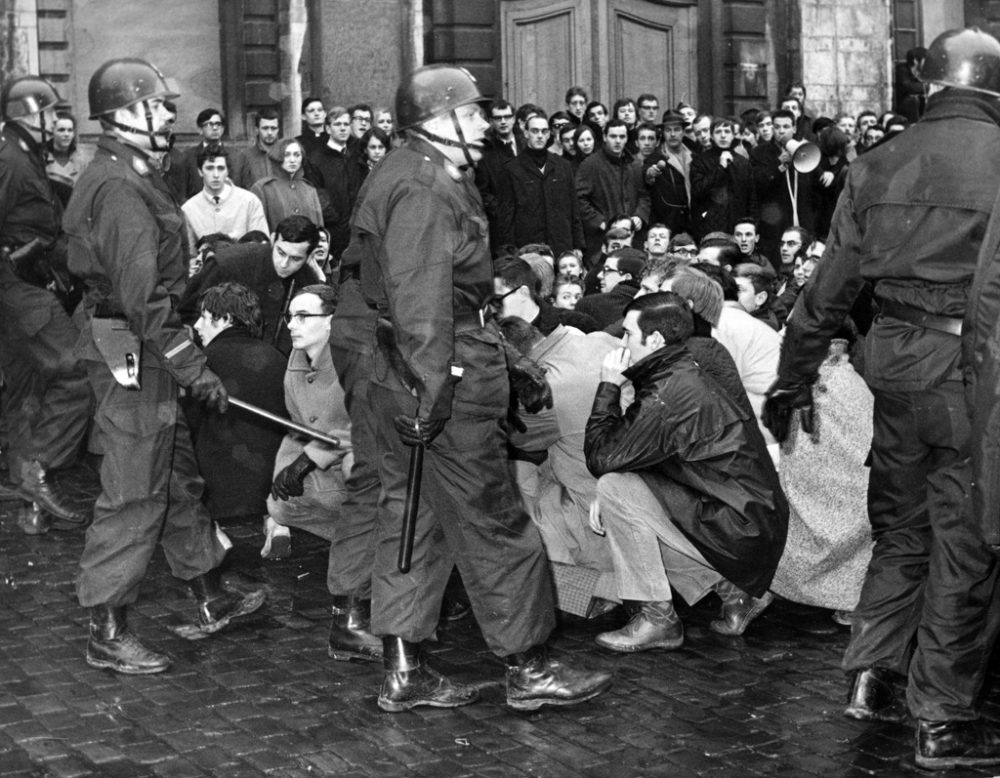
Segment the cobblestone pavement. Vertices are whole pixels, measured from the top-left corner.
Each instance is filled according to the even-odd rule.
[[[612,691],[578,707],[517,714],[504,706],[502,663],[488,652],[471,617],[444,627],[431,648],[437,667],[463,681],[481,685],[483,700],[458,710],[420,709],[404,714],[383,714],[374,703],[381,674],[379,666],[336,662],[327,657],[328,598],[324,589],[326,554],[319,540],[296,533],[292,559],[265,563],[257,555],[262,538],[256,522],[225,527],[236,544],[227,559],[226,579],[235,585],[265,586],[270,599],[261,611],[207,640],[189,643],[169,629],[192,620],[193,602],[158,554],[129,621],[152,647],[172,654],[175,664],[167,675],[126,677],[88,667],[84,661],[87,615],[74,598],[74,580],[82,533],[23,534],[17,525],[18,501],[0,502],[0,776],[145,778],[293,776],[425,776],[432,778],[538,776],[544,778],[663,776],[814,776],[835,777],[931,775],[914,767],[910,726],[866,725],[841,718],[845,682],[838,665],[849,632],[831,621],[830,612],[779,601],[741,638],[724,638],[707,630],[718,606],[716,600],[680,610],[688,631],[682,650],[621,656],[600,651],[591,642],[597,633],[620,625],[614,612],[592,621],[566,618],[550,641],[554,654],[616,673]],[[986,714],[996,718],[1000,691],[987,697]],[[948,772],[957,777],[1000,774],[998,770]],[[76,496],[83,501],[94,495],[77,482]]]

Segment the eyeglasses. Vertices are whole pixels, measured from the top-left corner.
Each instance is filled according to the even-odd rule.
[[[598,271],[597,276],[603,276],[612,273],[622,274],[622,271],[616,267],[612,267],[605,265]]]
[[[511,295],[518,291],[522,287],[518,286],[503,294],[495,294],[489,301],[490,305],[495,308],[500,308],[504,300]]]
[[[673,250],[673,253],[688,255],[693,256],[697,255],[698,251],[696,247],[678,247]]]
[[[297,313],[286,313],[282,316],[287,326],[294,320],[297,324],[301,325],[305,324],[305,319],[313,317],[325,317],[333,314],[296,312]]]

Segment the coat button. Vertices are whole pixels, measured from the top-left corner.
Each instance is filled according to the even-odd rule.
[[[312,383],[314,382],[314,377],[308,377],[307,380],[307,382],[311,384]]]
[[[310,420],[310,423],[314,423],[317,421],[318,417],[314,416],[311,416],[309,420]]]

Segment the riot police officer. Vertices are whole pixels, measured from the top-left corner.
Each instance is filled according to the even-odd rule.
[[[944,33],[931,44],[921,77],[932,85],[925,116],[913,127],[851,163],[823,260],[796,304],[782,348],[778,377],[764,408],[765,423],[783,440],[797,408],[811,407],[811,388],[830,341],[866,282],[872,285],[880,311],[866,339],[865,376],[875,397],[868,506],[875,544],[842,666],[853,679],[845,715],[862,720],[901,720],[905,714],[895,683],[905,677],[908,709],[917,720],[916,762],[931,769],[1000,763],[1000,729],[981,720],[976,705],[1000,619],[994,601],[998,567],[971,507],[970,428],[963,387],[962,332],[976,260],[996,194],[1000,158],[1000,42],[975,28]]]
[[[8,81],[0,94],[0,107],[4,122],[0,135],[0,365],[5,379],[4,414],[10,430],[10,474],[22,497],[33,500],[53,517],[53,529],[69,529],[83,526],[87,517],[67,503],[47,478],[47,470],[72,464],[79,454],[89,429],[92,395],[82,366],[73,351],[79,334],[66,311],[72,304],[72,281],[66,271],[65,241],[61,235],[62,206],[45,173],[44,146],[56,123],[55,106],[61,100],[52,85],[38,76],[25,76]]]
[[[189,252],[182,213],[158,169],[170,141],[164,100],[174,97],[158,69],[140,59],[114,59],[99,67],[89,82],[90,118],[99,120],[103,130],[93,162],[79,179],[66,213],[70,269],[84,280],[86,319],[80,348],[97,401],[95,419],[106,448],[101,470],[101,491],[82,555],[77,585],[80,604],[92,608],[87,663],[133,675],[162,672],[170,666],[170,658],[147,647],[127,628],[126,607],[137,599],[139,585],[159,540],[173,574],[189,583],[198,603],[200,629],[214,633],[234,618],[254,611],[263,603],[264,593],[237,594],[222,588],[218,567],[225,553],[200,498],[203,490],[185,417],[178,405],[179,387],[186,387],[197,398],[224,412],[228,398],[222,382],[206,365],[206,358],[190,339],[175,308],[186,284]]]
[[[385,673],[377,704],[391,713],[422,705],[453,707],[474,702],[477,690],[450,682],[429,667],[420,646],[437,625],[442,593],[453,565],[457,564],[488,647],[507,661],[507,704],[525,710],[548,704],[570,705],[596,696],[610,684],[610,674],[576,670],[550,658],[543,645],[554,624],[553,597],[544,549],[508,474],[501,422],[508,410],[508,372],[497,326],[483,314],[493,283],[486,216],[469,167],[479,160],[486,128],[481,96],[474,78],[462,68],[436,64],[418,69],[399,86],[395,114],[408,135],[407,145],[391,153],[368,177],[352,222],[351,255],[358,254],[363,295],[380,314],[383,336],[375,353],[369,395],[375,418],[379,474],[385,492],[376,535],[371,631],[382,637]],[[397,570],[397,547],[407,485],[407,463],[411,446],[425,446],[426,456],[410,573]]]

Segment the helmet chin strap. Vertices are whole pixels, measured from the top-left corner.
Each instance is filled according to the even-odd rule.
[[[421,135],[433,142],[450,147],[461,149],[466,160],[468,166],[474,166],[475,162],[470,153],[470,146],[466,140],[462,129],[460,123],[454,110],[449,113],[458,140],[446,138],[430,132],[423,126],[414,127],[411,131]]]
[[[38,112],[39,122],[38,126],[30,124],[24,121],[18,121],[24,128],[39,135],[39,145],[45,146],[50,138],[52,138],[52,132],[49,131],[44,112]]]
[[[170,149],[171,145],[171,140],[169,136],[165,136],[162,132],[154,131],[153,126],[153,118],[151,109],[148,100],[144,100],[142,104],[145,109],[145,117],[147,129],[143,130],[133,126],[124,124],[104,116],[104,121],[118,129],[124,132],[135,135],[144,136],[149,138],[150,150],[155,151],[166,151]]]

